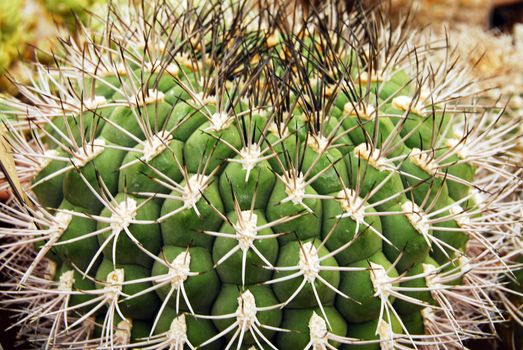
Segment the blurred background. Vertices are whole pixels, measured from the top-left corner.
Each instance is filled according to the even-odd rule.
[[[489,25],[493,28],[497,28],[504,31],[511,32],[515,24],[519,23],[523,23],[523,0],[499,0],[493,1],[494,5],[489,13]]]

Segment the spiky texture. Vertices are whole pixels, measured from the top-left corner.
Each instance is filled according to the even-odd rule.
[[[467,81],[459,61],[448,60],[434,67],[429,59],[435,50],[446,50],[441,42],[421,44],[406,22],[393,29],[379,12],[341,13],[331,4],[292,19],[284,9],[268,4],[251,7],[246,3],[171,6],[163,3],[150,3],[109,16],[104,32],[80,34],[79,41],[65,40],[56,67],[41,67],[32,85],[20,87],[26,102],[5,99],[7,137],[24,190],[0,208],[2,221],[12,226],[2,230],[2,270],[9,280],[2,287],[2,305],[19,312],[14,324],[35,348],[131,348],[160,349],[207,348],[356,349],[461,348],[468,339],[494,336],[494,326],[511,318],[522,320],[516,301],[521,292],[506,285],[516,281],[521,265],[512,258],[521,252],[521,201],[511,197],[521,184],[521,171],[513,161],[513,149],[518,137],[517,123],[497,123],[504,110],[477,105],[474,85]]]
[[[486,31],[478,27],[468,26],[458,26],[449,33],[447,33],[449,44],[462,59],[464,63],[470,66],[471,79],[476,80],[478,85],[484,88],[485,92],[482,97],[495,101],[501,100],[506,103],[510,112],[521,110],[523,106],[523,80],[518,73],[523,70],[523,53],[518,45],[516,36],[509,34],[505,34],[494,31]],[[518,117],[516,112],[514,118]]]
[[[65,1],[43,0],[15,0],[13,1],[3,1],[0,5],[0,91],[14,95],[19,94],[12,82],[13,80],[28,83],[34,73],[31,62],[36,61],[47,63],[53,63],[53,55],[59,45],[58,36],[66,37],[82,30],[78,27],[86,26],[92,29],[102,30],[109,3],[117,4],[121,6],[133,4],[134,0],[69,0]]]

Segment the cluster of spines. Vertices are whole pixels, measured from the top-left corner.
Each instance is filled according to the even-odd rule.
[[[510,290],[503,285],[520,266],[512,262],[518,251],[499,252],[505,242],[521,242],[516,231],[519,201],[505,203],[509,194],[521,185],[510,161],[510,149],[517,136],[506,137],[516,126],[497,125],[491,111],[477,112],[478,106],[470,107],[468,86],[451,79],[457,67],[448,67],[437,75],[424,58],[430,47],[409,48],[410,36],[404,27],[394,31],[374,14],[352,15],[332,27],[325,26],[331,13],[315,14],[292,29],[279,18],[256,18],[246,23],[246,6],[215,7],[178,13],[165,5],[153,10],[139,9],[127,19],[115,15],[97,43],[89,36],[83,45],[64,42],[66,60],[50,71],[42,69],[35,85],[23,89],[32,106],[11,100],[5,102],[17,120],[7,121],[8,139],[21,172],[28,172],[27,203],[14,200],[3,206],[2,219],[18,228],[3,230],[3,269],[12,280],[6,286],[4,305],[21,307],[18,327],[44,346],[117,348],[128,346],[177,349],[218,344],[223,335],[228,347],[240,348],[245,341],[259,348],[275,347],[268,334],[278,333],[278,345],[289,343],[297,333],[304,332],[306,349],[334,348],[336,344],[406,348],[414,346],[453,347],[470,338],[490,335],[488,328],[508,316],[499,301]],[[216,278],[238,285],[223,285],[221,293],[239,297],[215,301],[216,314],[208,315],[192,307],[184,286],[191,277],[214,275],[203,291],[212,294]],[[190,229],[190,235],[162,234],[167,248],[158,255],[162,242],[150,238],[152,228],[140,229],[141,225],[161,224],[190,212],[208,223]],[[126,261],[154,262],[152,277],[140,269],[126,269]],[[343,292],[368,279],[371,296]],[[136,303],[148,303],[158,311],[155,316],[137,314]],[[48,277],[54,254],[70,261]],[[311,296],[315,310],[287,307]],[[327,307],[317,291],[344,301]],[[93,160],[107,153],[106,169],[93,166]],[[63,176],[66,198],[75,205],[60,206]],[[520,311],[507,299],[510,316],[520,318]],[[344,273],[345,288],[328,272]],[[214,241],[213,258],[200,252]],[[346,327],[340,312],[357,322]],[[189,270],[194,261],[202,265],[199,271]],[[106,308],[105,317],[94,319],[98,311]],[[183,218],[168,227],[174,233]],[[277,31],[260,30],[279,23]],[[279,286],[275,297],[267,286]],[[427,258],[430,246],[437,261]],[[157,199],[166,201],[159,213]],[[268,209],[266,221],[258,209]],[[289,311],[281,324],[281,309]],[[377,253],[382,242],[386,257]],[[192,131],[202,123],[198,137]],[[68,230],[74,220],[77,233]],[[372,321],[364,313],[377,313]],[[37,189],[54,181],[45,191]],[[445,232],[456,238],[448,242]],[[155,293],[164,297],[159,305]],[[278,242],[288,242],[277,251]]]

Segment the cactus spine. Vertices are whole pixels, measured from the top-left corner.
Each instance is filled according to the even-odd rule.
[[[54,348],[235,349],[357,349],[458,348],[468,339],[492,336],[493,326],[511,316],[521,317],[521,310],[498,300],[509,293],[504,283],[520,266],[511,259],[521,248],[517,227],[522,204],[509,196],[521,185],[521,173],[511,159],[516,123],[496,124],[500,111],[474,104],[474,91],[456,64],[431,66],[432,44],[412,46],[417,36],[404,24],[394,30],[377,12],[344,14],[331,5],[307,17],[290,20],[276,6],[258,11],[243,3],[190,5],[183,9],[163,3],[150,3],[109,16],[105,31],[66,42],[58,67],[41,67],[33,85],[21,88],[28,103],[5,99],[8,135],[28,199],[16,198],[1,207],[2,220],[16,228],[2,228],[2,270],[10,279],[2,287],[2,305],[22,310],[16,325],[35,347]]]

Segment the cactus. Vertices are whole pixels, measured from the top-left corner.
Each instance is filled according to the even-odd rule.
[[[1,304],[20,312],[15,325],[34,348],[252,349],[355,349],[460,348],[467,340],[494,336],[494,325],[511,317],[521,318],[521,311],[506,296],[520,293],[505,286],[521,266],[512,260],[521,250],[521,232],[517,232],[521,201],[510,197],[521,184],[521,170],[510,160],[516,139],[517,123],[495,123],[502,111],[476,105],[474,87],[464,79],[459,63],[433,66],[429,59],[435,49],[431,42],[413,47],[417,34],[406,25],[391,27],[379,12],[343,13],[331,5],[291,20],[277,5],[251,6],[245,3],[208,3],[193,7],[190,1],[183,11],[164,2],[146,4],[110,15],[104,32],[64,41],[64,55],[55,67],[40,67],[33,85],[21,88],[25,100],[3,99],[7,142],[11,148],[24,189],[0,207],[2,221],[12,227],[0,229],[3,238],[1,259],[4,276]]]
[[[83,31],[83,25],[95,30],[103,30],[103,20],[107,15],[108,3],[117,4],[116,0],[110,2],[103,0],[71,0],[67,1],[45,0],[17,0],[7,1],[0,2],[0,90],[14,95],[18,94],[17,88],[11,80],[15,80],[19,83],[26,83],[30,81],[33,74],[31,62],[36,61],[54,64],[53,55],[62,48],[57,36],[75,35]],[[119,6],[124,6],[130,2],[120,1]]]

